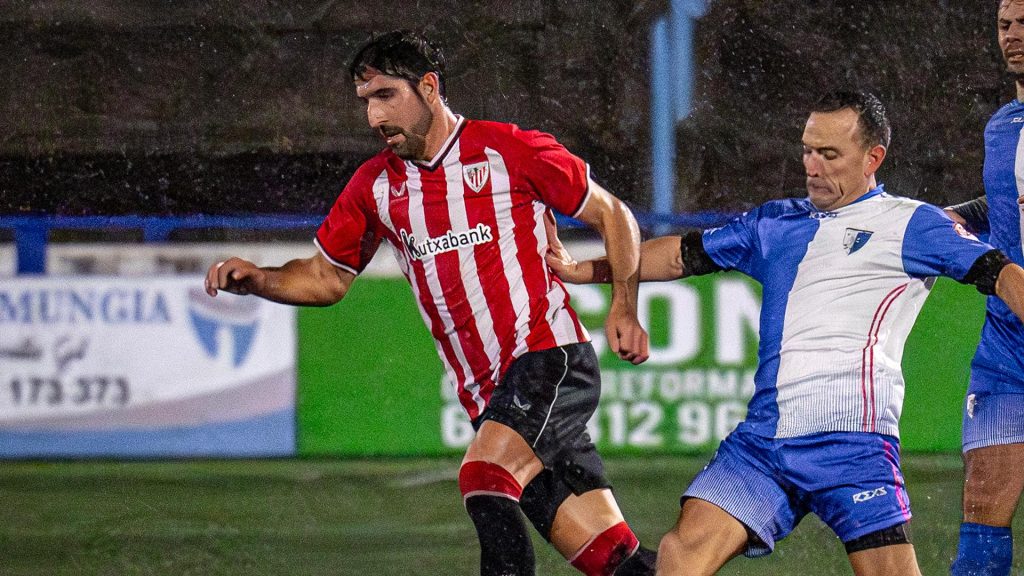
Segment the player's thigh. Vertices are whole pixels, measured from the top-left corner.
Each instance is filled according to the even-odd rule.
[[[543,464],[530,446],[517,431],[504,424],[493,421],[484,421],[466,451],[463,462],[482,461],[496,464],[513,475],[521,486],[526,486],[543,468]]]
[[[913,544],[905,543],[857,551],[848,555],[851,566],[856,576],[890,576],[894,575],[909,576],[920,576]]]
[[[747,549],[750,536],[746,526],[719,506],[698,498],[689,498],[684,501],[677,524],[662,538],[658,553],[658,574],[697,576],[714,574],[727,562]]]
[[[905,524],[911,519],[911,507],[901,468],[899,443],[896,438],[877,434],[840,432],[819,434],[795,440],[786,453],[790,464],[788,480],[798,486],[812,510],[847,545],[864,537]]]
[[[968,522],[997,526],[1010,526],[1024,487],[1024,444],[1003,444],[975,448],[964,453],[965,475],[964,498],[964,519]]]
[[[494,391],[486,409],[477,422],[478,432],[468,450],[464,461],[483,460],[498,464],[510,472],[524,486],[545,467],[556,469],[565,461],[572,461],[575,453],[594,449],[586,430],[586,423],[596,407],[600,393],[600,374],[596,355],[591,345],[585,343],[525,353],[513,362]],[[578,494],[584,490],[573,489]]]
[[[579,495],[570,494],[557,509],[550,533],[550,542],[565,558],[570,558],[597,535],[624,521],[623,517],[610,488],[592,490]]]
[[[743,553],[750,557],[767,555],[773,551],[776,542],[786,537],[807,513],[806,505],[789,488],[779,482],[784,470],[777,466],[782,457],[777,453],[777,441],[752,433],[742,424],[723,441],[707,466],[693,479],[683,495],[682,503],[684,507],[691,499],[698,499],[711,504],[725,512],[745,528],[747,537]]]

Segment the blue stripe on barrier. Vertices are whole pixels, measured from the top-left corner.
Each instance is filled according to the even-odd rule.
[[[148,216],[52,216],[38,215],[0,216],[0,229],[13,229],[15,234],[18,274],[44,274],[49,231],[54,230],[98,230],[137,229],[142,231],[144,240],[148,242],[162,242],[168,240],[171,231],[209,228],[267,230],[308,229],[311,236],[322,221],[323,215],[283,215],[224,216],[198,215],[170,217]],[[661,232],[669,228],[709,228],[722,225],[735,214],[720,212],[706,212],[690,214],[664,214],[634,211],[639,226],[644,230]],[[559,215],[559,225],[565,227],[585,227],[579,221]]]
[[[214,423],[189,427],[146,429],[122,429],[107,431],[82,430],[66,431],[24,431],[0,430],[0,458],[10,459],[25,458],[123,458],[232,457],[269,457],[292,456],[296,455],[296,417],[294,409],[290,408],[263,416],[236,422]]]

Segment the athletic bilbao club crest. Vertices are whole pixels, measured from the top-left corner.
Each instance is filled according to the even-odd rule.
[[[843,247],[849,255],[857,251],[865,245],[873,234],[872,231],[861,230],[852,228],[846,228]]]
[[[475,192],[479,192],[486,183],[489,177],[489,165],[486,161],[474,164],[463,166],[464,182]]]
[[[399,186],[390,185],[390,191],[393,197],[400,197],[405,195],[407,191],[407,186],[406,182],[402,182]]]

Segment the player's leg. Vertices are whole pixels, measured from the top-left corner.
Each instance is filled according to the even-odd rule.
[[[596,356],[590,345],[573,345],[564,348],[563,362],[567,368],[565,378],[559,383],[558,396],[546,418],[546,423],[533,442],[533,449],[545,463],[546,468],[525,489],[521,503],[523,511],[542,535],[576,568],[585,574],[594,576],[615,574],[621,576],[653,574],[653,552],[640,547],[635,535],[626,523],[605,478],[603,464],[586,430],[586,422],[597,407],[600,391],[599,370]],[[531,385],[518,379],[517,385],[520,390],[528,390]]]
[[[574,567],[587,576],[637,576],[654,574],[654,551],[642,547],[638,539],[623,517],[609,488],[592,490],[579,495],[572,494],[559,507],[555,516],[550,534],[550,542]]]
[[[877,531],[845,543],[850,563],[856,576],[886,576],[896,574],[910,576],[920,576],[920,572],[916,559],[914,548],[910,542],[906,532],[906,523]]]
[[[910,503],[901,469],[899,440],[894,437],[880,434],[836,432],[819,434],[788,440],[783,452],[789,463],[790,473],[787,477],[809,501],[809,506],[843,541],[851,565],[856,576],[879,576],[896,574],[916,576],[920,573],[907,527],[911,516]]]
[[[966,399],[963,423],[965,481],[963,497],[963,521],[961,525],[957,557],[951,568],[952,576],[1005,576],[1010,573],[1013,551],[1011,524],[1024,488],[1024,418],[1019,417],[1024,411],[1024,394],[972,394]]]
[[[965,453],[964,520],[961,526],[957,558],[950,572],[955,576],[1005,576],[1010,573],[1013,551],[1011,524],[1024,487],[1024,444],[1007,444],[976,448]]]
[[[476,528],[481,549],[480,569],[482,576],[508,576],[531,575],[535,573],[534,553],[527,528],[520,512],[519,503],[523,488],[544,467],[524,439],[514,430],[498,422],[486,421],[480,427],[463,460],[459,475],[459,484],[466,509]]]
[[[750,537],[746,526],[719,506],[697,498],[689,498],[684,501],[679,518],[674,528],[662,538],[658,551],[657,574],[664,576],[677,575],[698,576],[715,574],[726,562],[745,551]]]
[[[784,471],[778,465],[782,459],[776,456],[776,441],[753,433],[741,423],[720,445],[713,459],[693,480],[683,496],[680,516],[674,528],[662,538],[658,551],[658,575],[693,575],[714,574],[728,561],[739,554],[754,557],[770,554],[776,542],[789,534],[806,512],[802,503],[778,480]]]

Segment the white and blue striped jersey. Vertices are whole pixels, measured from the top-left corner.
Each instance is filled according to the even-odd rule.
[[[898,437],[898,424],[905,392],[901,364],[904,344],[936,276],[963,279],[977,259],[993,247],[958,232],[953,222],[938,208],[917,201],[888,195],[880,185],[853,203],[831,212],[818,211],[807,199],[771,201],[739,217],[722,227],[703,233],[704,250],[720,267],[744,272],[763,284],[758,370],[746,420],[755,433],[771,437],[793,437],[822,432],[874,432]]]
[[[985,131],[984,183],[989,210],[989,243],[1000,249],[1014,262],[1023,266],[1022,239],[1024,228],[1024,209],[1017,203],[1018,197],[1024,195],[1024,104],[1015,100],[999,109],[990,119]],[[1024,325],[1001,299],[993,296],[988,298],[985,324],[972,367],[971,393],[986,392],[1009,392],[1024,393]]]

